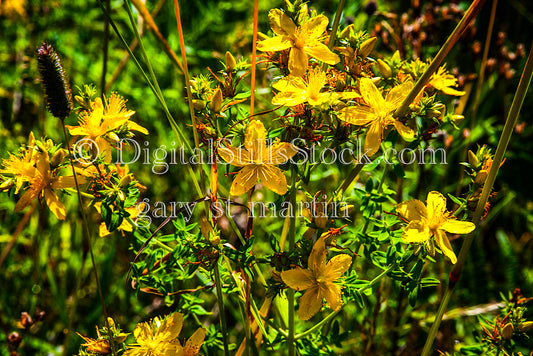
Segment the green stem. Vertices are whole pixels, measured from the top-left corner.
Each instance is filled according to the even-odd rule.
[[[104,26],[103,49],[103,64],[101,80],[101,90],[102,94],[104,94],[106,90],[106,76],[107,70],[108,54],[109,32],[109,19],[105,18]],[[110,8],[110,0],[105,0],[105,6],[107,10],[108,12]]]
[[[217,261],[214,267],[215,280],[216,288],[217,300],[219,308],[221,330],[223,339],[224,351],[224,356],[228,356],[230,355],[229,351],[228,334],[226,320],[224,302],[222,290],[222,284],[220,276],[219,266]]]
[[[297,340],[307,336],[308,335],[319,329],[324,325],[335,317],[340,311],[339,309],[338,311],[334,311],[330,313],[327,317],[323,319],[312,327],[305,331],[295,336],[295,340]]]
[[[470,23],[477,15],[481,9],[485,1],[486,0],[474,0],[459,23],[448,38],[437,54],[421,77],[417,81],[415,85],[404,100],[399,108],[395,111],[394,116],[397,117],[401,117],[405,115],[410,105],[420,92],[428,83],[449,52],[460,38],[464,31]]]
[[[530,52],[515,95],[501,136],[494,157],[472,220],[475,225],[480,226],[481,217],[483,213],[491,191],[493,187],[497,173],[502,162],[522,105],[524,101],[527,91],[533,75],[533,46]],[[431,352],[432,346],[440,325],[444,313],[454,288],[460,277],[465,260],[472,243],[475,236],[475,232],[473,232],[466,237],[458,256],[457,262],[454,266],[449,276],[449,282],[444,298],[440,303],[436,318],[431,328],[421,356],[428,356]]]
[[[331,50],[334,46],[336,35],[340,21],[341,16],[345,1],[346,0],[340,0],[335,16],[333,24],[328,43],[328,48]]]
[[[287,338],[289,350],[288,351],[289,356],[295,356],[295,308],[295,300],[294,295],[295,293],[293,289],[289,289],[287,293],[288,303],[288,320],[289,323],[288,328],[288,338]],[[295,215],[293,210],[290,217],[288,232],[288,243],[289,251],[293,251],[295,247]],[[293,168],[291,171],[291,183],[290,202],[290,206],[295,210],[296,202],[296,190],[297,170]]]
[[[90,231],[88,222],[83,205],[83,201],[81,195],[72,157],[70,144],[68,138],[65,125],[62,119],[62,126],[65,140],[69,154],[69,159],[73,175],[76,188],[79,205],[80,210],[83,222],[85,234],[87,239],[91,260],[101,304],[105,320],[105,325],[108,330],[110,330],[108,319],[108,314],[106,308],[102,290],[99,278],[96,264],[93,251]],[[112,356],[116,355],[115,347],[112,333],[109,333],[109,343],[111,347]]]

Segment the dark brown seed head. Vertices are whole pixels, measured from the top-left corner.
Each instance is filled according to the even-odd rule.
[[[53,47],[49,44],[43,43],[37,51],[37,57],[39,70],[44,89],[47,102],[47,108],[54,116],[63,120],[68,117],[73,107],[71,91],[59,57]]]

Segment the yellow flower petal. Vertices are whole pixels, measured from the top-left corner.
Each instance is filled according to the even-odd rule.
[[[440,193],[436,191],[432,191],[428,193],[427,200],[427,213],[429,218],[436,217],[442,217],[446,210],[446,198]]]
[[[244,166],[251,163],[251,160],[249,152],[243,149],[237,148],[230,146],[222,146],[217,149],[218,153],[223,160],[232,165],[240,167]]]
[[[293,106],[299,105],[307,101],[307,97],[301,92],[300,93],[292,92],[284,92],[276,94],[272,100],[272,104],[276,105]]]
[[[139,343],[145,342],[150,340],[153,337],[151,329],[148,323],[138,323],[134,330],[134,334],[135,340]]]
[[[204,341],[206,333],[206,329],[204,328],[200,328],[196,330],[196,331],[187,341],[184,348],[184,355],[187,356],[195,356],[199,353],[201,346]]]
[[[298,76],[302,76],[306,73],[308,66],[308,57],[306,53],[301,49],[292,46],[289,56],[289,61],[288,65],[291,75]]]
[[[431,233],[425,224],[420,221],[416,220],[410,222],[404,229],[402,234],[402,238],[404,242],[413,243],[418,243],[423,242],[431,238]]]
[[[230,189],[230,195],[241,195],[245,193],[251,189],[257,182],[258,177],[257,176],[257,166],[247,165],[242,169],[238,172],[234,180]]]
[[[257,45],[257,49],[264,52],[270,52],[279,51],[291,48],[292,44],[287,36],[277,36],[258,42]]]
[[[66,217],[66,211],[64,206],[58,198],[56,194],[49,188],[45,188],[44,191],[44,195],[46,203],[47,204],[49,208],[59,220],[64,220]]]
[[[298,315],[301,320],[308,320],[318,312],[321,308],[323,304],[323,297],[320,292],[318,286],[314,286],[306,291],[303,296],[299,299],[300,305]]]
[[[443,87],[441,90],[444,94],[448,95],[459,96],[465,95],[467,93],[464,91],[459,91],[452,88],[447,87]]]
[[[365,140],[364,150],[366,155],[370,157],[379,151],[381,141],[382,141],[383,132],[383,128],[379,122],[374,121],[369,127],[367,133]]]
[[[136,123],[131,121],[128,121],[127,123],[127,127],[129,131],[137,131],[148,136],[149,132],[147,129]]]
[[[325,242],[323,238],[318,238],[314,245],[311,253],[308,259],[308,268],[316,274],[314,275],[319,275],[325,269],[326,265],[326,257]]]
[[[328,64],[333,65],[337,64],[340,60],[337,54],[331,52],[327,46],[318,42],[312,46],[307,46],[302,49],[309,55],[319,60]]]
[[[445,255],[451,260],[452,264],[454,264],[457,262],[457,258],[450,243],[446,234],[443,230],[438,229],[436,232],[436,240],[437,244]]]
[[[282,10],[278,9],[270,9],[268,16],[271,27],[274,33],[278,35],[289,35],[295,33],[296,27],[294,23]]]
[[[39,190],[33,189],[30,187],[22,196],[18,201],[15,206],[14,211],[17,212],[22,210],[27,206],[37,197],[40,192]]]
[[[268,148],[263,157],[263,163],[271,165],[277,165],[282,164],[291,159],[298,152],[298,148],[294,145],[290,143],[286,142],[276,142]]]
[[[250,156],[252,160],[259,160],[267,149],[266,146],[266,130],[262,122],[258,120],[254,120],[249,123],[246,131],[245,138],[245,147],[249,152]]]
[[[339,311],[342,305],[341,290],[340,286],[336,285],[332,283],[325,283],[323,287],[321,285],[321,292],[325,298],[331,309],[335,311]]]
[[[339,112],[340,114],[339,118],[342,120],[354,125],[365,125],[372,121],[375,117],[375,113],[373,109],[367,106],[351,106],[343,109]]]
[[[312,272],[309,270],[298,267],[293,269],[284,271],[281,272],[281,277],[284,283],[288,285],[291,288],[297,291],[305,290],[311,287],[315,283],[315,279]]]
[[[256,168],[258,178],[267,188],[280,195],[284,195],[287,191],[287,184],[285,176],[282,170],[275,166],[271,165],[261,165]]]
[[[328,262],[324,271],[325,279],[329,282],[336,280],[342,276],[349,268],[352,263],[352,257],[346,254],[341,254],[336,256],[335,256]]]
[[[401,105],[401,104],[407,96],[413,87],[413,82],[409,80],[391,89],[386,96],[385,100],[390,109],[394,110]]]
[[[308,21],[301,25],[301,32],[307,33],[310,38],[317,38],[321,36],[326,30],[327,26],[329,22],[328,18],[324,15],[319,15],[312,18]]]
[[[423,202],[417,199],[413,199],[401,203],[396,206],[396,211],[403,217],[409,221],[420,220],[427,217],[427,209]]]
[[[454,219],[447,219],[441,226],[442,229],[450,233],[461,234],[467,234],[475,230],[476,227],[474,223],[463,221],[458,221]]]
[[[295,92],[302,91],[306,90],[307,85],[301,77],[297,77],[290,75],[287,77],[285,77],[274,83],[273,86],[276,90],[283,92]]]
[[[405,139],[407,140],[411,140],[413,139],[415,134],[413,130],[397,120],[395,120],[394,123],[394,125],[399,134]]]
[[[51,188],[54,189],[58,189],[71,188],[76,186],[74,176],[59,176],[54,178],[51,184]],[[86,177],[81,176],[77,175],[76,177],[79,185],[84,184],[86,181]]]
[[[175,312],[166,318],[158,329],[158,340],[165,341],[172,341],[178,337],[183,325],[183,314]]]
[[[366,103],[372,108],[374,112],[378,113],[384,110],[385,105],[385,101],[381,93],[372,81],[368,78],[361,78],[359,85],[361,95]]]

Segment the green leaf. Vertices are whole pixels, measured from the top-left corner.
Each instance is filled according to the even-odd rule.
[[[428,278],[423,278],[421,281],[421,287],[435,287],[441,284],[440,280],[430,277],[426,277]]]

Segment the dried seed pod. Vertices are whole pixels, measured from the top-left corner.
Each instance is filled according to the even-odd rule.
[[[49,44],[43,43],[37,51],[37,56],[38,64],[41,80],[43,84],[47,103],[48,110],[56,117],[62,120],[68,117],[73,107],[71,91],[59,57],[53,47]]]

